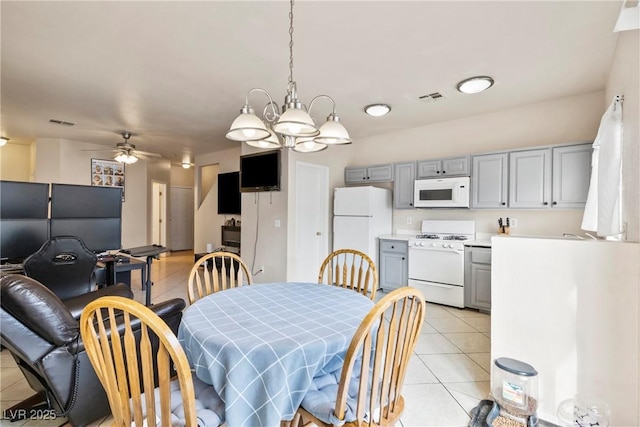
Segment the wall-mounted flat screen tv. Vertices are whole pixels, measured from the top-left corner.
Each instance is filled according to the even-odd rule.
[[[262,152],[240,156],[240,188],[241,192],[251,192],[280,191],[281,154],[280,150],[274,150],[272,151]]]
[[[241,214],[240,172],[238,171],[233,172],[218,174],[218,214]]]

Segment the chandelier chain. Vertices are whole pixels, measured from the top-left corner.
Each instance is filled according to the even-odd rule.
[[[294,0],[290,0],[290,4],[289,21],[290,19],[289,34],[290,39],[289,46],[289,52],[290,56],[289,65],[290,74],[289,75],[289,79],[288,83],[293,83],[293,34],[294,30],[293,23],[293,10]]]

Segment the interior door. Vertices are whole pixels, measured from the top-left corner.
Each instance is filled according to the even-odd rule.
[[[171,187],[171,204],[170,226],[171,242],[171,249],[175,251],[180,250],[188,250],[194,248],[194,193],[193,188],[181,187]]]
[[[328,167],[296,161],[295,200],[295,245],[289,256],[292,262],[288,263],[291,267],[288,271],[289,280],[296,281],[317,282],[318,273],[322,262],[329,252],[329,202],[330,198],[329,183],[329,172]]]

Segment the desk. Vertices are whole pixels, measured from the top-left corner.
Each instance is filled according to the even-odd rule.
[[[120,251],[134,257],[146,257],[146,280],[143,281],[143,288],[146,291],[145,304],[147,306],[151,305],[151,288],[153,284],[151,280],[151,267],[153,259],[157,259],[161,253],[167,252],[170,250],[165,247],[156,244],[126,249]]]
[[[370,299],[354,291],[334,286],[311,283],[270,283],[234,288],[212,294],[197,301],[185,310],[179,329],[178,337],[197,376],[203,381],[212,385],[225,403],[225,418],[228,426],[278,426],[281,420],[291,420],[305,395],[313,378],[341,368],[346,351],[357,328],[374,304]]]

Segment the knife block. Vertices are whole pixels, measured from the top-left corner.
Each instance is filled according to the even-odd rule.
[[[510,233],[510,227],[508,226],[502,226],[498,228],[498,234],[507,235],[511,234]]]

